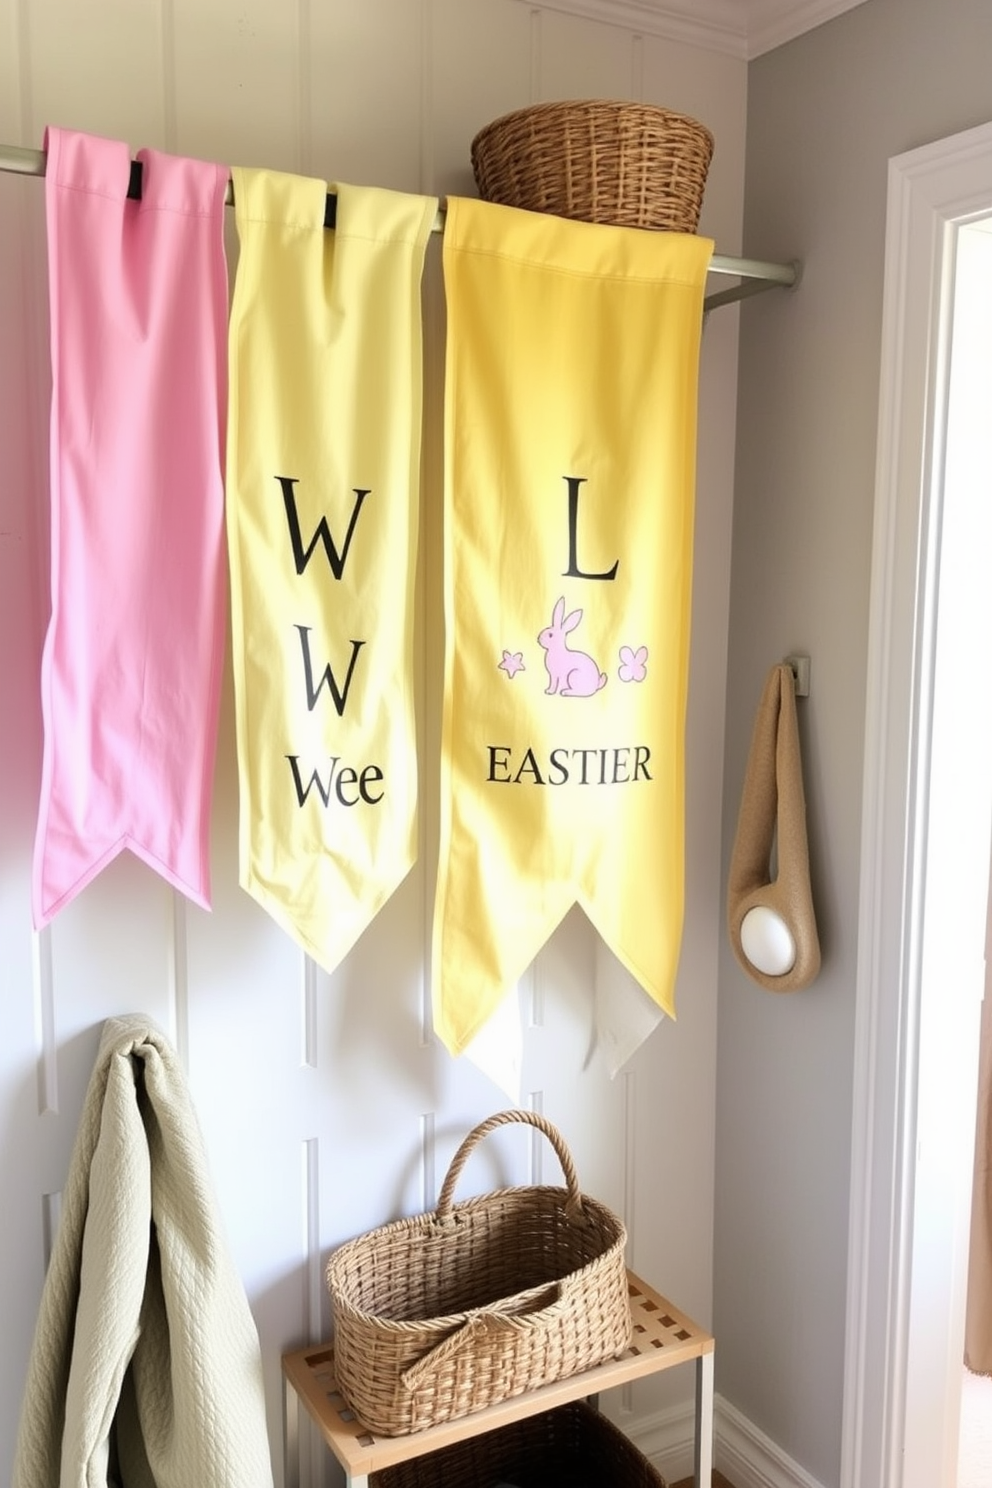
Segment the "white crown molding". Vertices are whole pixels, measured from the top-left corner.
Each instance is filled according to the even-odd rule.
[[[771,50],[865,2],[865,0],[744,0],[747,17],[747,57],[751,59]]]
[[[539,4],[531,4],[529,8],[564,12],[619,26],[639,34],[652,35],[722,53],[747,58],[747,35],[739,0],[636,0],[540,0]]]
[[[780,45],[850,9],[866,0],[539,0],[532,8],[565,12],[616,25],[638,33],[654,35],[749,60]]]

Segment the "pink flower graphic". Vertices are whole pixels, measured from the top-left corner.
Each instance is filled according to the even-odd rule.
[[[642,682],[646,676],[648,652],[647,647],[642,645],[635,650],[626,645],[620,647],[620,665],[618,674],[620,679],[625,682]]]
[[[497,666],[507,674],[508,678],[512,679],[518,671],[526,670],[521,651],[512,653],[504,649],[502,653],[502,660]]]

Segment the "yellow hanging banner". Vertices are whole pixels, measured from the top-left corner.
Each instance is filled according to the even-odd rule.
[[[412,866],[416,851],[417,768],[412,676],[413,587],[418,528],[422,382],[421,278],[426,245],[437,211],[436,199],[337,184],[336,225],[325,229],[326,183],[285,174],[236,168],[233,172],[239,258],[231,316],[227,504],[240,805],[240,879],[242,886],[328,971],[336,966]]]
[[[445,470],[446,642],[439,862],[432,965],[435,1028],[449,1050],[458,1054],[481,1029],[570,907],[579,902],[613,952],[663,1010],[674,1015],[673,991],[681,937],[684,891],[684,731],[689,641],[699,357],[704,286],[714,244],[704,237],[579,223],[479,202],[449,198],[443,248],[447,317]]]

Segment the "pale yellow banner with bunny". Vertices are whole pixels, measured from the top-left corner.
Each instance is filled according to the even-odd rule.
[[[570,907],[579,902],[614,953],[661,1008],[672,1014],[684,901],[684,729],[688,663],[699,358],[703,293],[713,243],[697,236],[597,226],[467,200],[449,199],[443,245],[447,315],[445,503],[446,644],[439,863],[432,966],[435,1029],[451,1052],[461,1052],[481,1029]]]

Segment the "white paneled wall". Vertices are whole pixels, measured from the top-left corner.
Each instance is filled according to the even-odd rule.
[[[0,174],[0,963],[3,1033],[0,1043],[0,1481],[8,1481],[27,1356],[62,1183],[103,1020],[112,1013],[145,1012],[166,1030],[185,1060],[228,1233],[261,1333],[276,1481],[294,1481],[297,1452],[284,1453],[279,1354],[328,1332],[323,1263],[336,1242],[390,1218],[432,1205],[454,1147],[470,1126],[508,1101],[466,1061],[452,1061],[429,1032],[426,962],[434,857],[441,662],[440,425],[444,313],[437,238],[431,244],[425,287],[427,388],[417,644],[422,816],[420,862],[333,977],[316,970],[237,886],[237,794],[230,679],[226,683],[213,811],[213,912],[189,906],[135,858],[120,857],[38,937],[31,931],[28,888],[42,754],[38,674],[47,613],[47,297],[42,183]],[[744,62],[507,0],[79,0],[0,0],[0,141],[39,148],[46,122],[202,157],[442,195],[473,193],[468,147],[475,131],[495,115],[545,96],[640,96],[694,113],[712,127],[718,142],[701,225],[726,253],[739,250],[745,97]],[[614,1082],[589,1044],[596,936],[574,909],[525,977],[525,1095],[563,1129],[584,1187],[625,1214],[635,1268],[703,1322],[710,1321],[717,942],[721,933],[720,824],[736,358],[736,311],[720,310],[704,331],[688,758],[687,908],[677,1024],[663,1024]],[[556,1182],[554,1157],[523,1132],[509,1132],[468,1169],[464,1192],[541,1175]],[[644,1383],[609,1405],[631,1431],[677,1418],[693,1382],[686,1376]],[[325,1453],[306,1431],[298,1455],[303,1487],[337,1481]],[[678,1426],[667,1466],[688,1469],[688,1425]],[[237,240],[228,224],[232,280]]]

